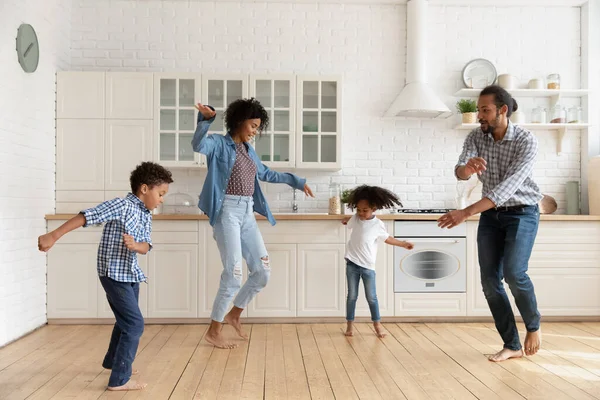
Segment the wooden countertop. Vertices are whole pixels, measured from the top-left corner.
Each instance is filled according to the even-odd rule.
[[[347,215],[330,215],[323,213],[274,213],[275,220],[342,220]],[[600,215],[572,215],[550,214],[545,214],[540,216],[542,221],[600,221]],[[381,214],[376,216],[382,220],[425,220],[436,221],[442,214]],[[208,220],[207,215],[189,214],[157,214],[152,216],[154,220]],[[66,220],[72,218],[76,214],[51,214],[45,216],[46,220]],[[478,220],[480,216],[473,216],[468,220]],[[266,220],[261,216],[256,214],[257,220]]]

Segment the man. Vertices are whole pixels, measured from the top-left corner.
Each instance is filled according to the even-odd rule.
[[[537,139],[530,132],[512,124],[508,119],[518,106],[507,91],[498,86],[488,86],[480,94],[478,101],[478,113],[480,128],[473,130],[466,139],[455,172],[457,179],[465,180],[476,173],[483,184],[482,199],[465,209],[452,211],[439,218],[438,226],[451,228],[463,222],[470,216],[481,213],[477,238],[482,287],[498,331],[504,342],[504,348],[488,359],[497,362],[524,356],[513,312],[502,282],[503,277],[508,284],[527,329],[524,345],[525,355],[533,355],[538,351],[541,343],[540,317],[533,285],[527,273],[529,259],[538,229],[539,217],[538,203],[543,196],[532,178],[532,172],[538,148]]]

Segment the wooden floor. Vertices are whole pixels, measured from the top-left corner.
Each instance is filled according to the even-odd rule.
[[[460,399],[600,399],[600,323],[547,323],[543,325],[543,348],[537,356],[497,364],[487,361],[485,355],[500,350],[500,340],[492,324],[384,324],[390,335],[381,341],[375,337],[370,324],[358,324],[354,338],[345,338],[342,324],[248,325],[249,342],[238,341],[240,348],[233,350],[216,350],[201,340],[207,325],[147,325],[134,364],[141,372],[141,379],[150,384],[144,391],[126,393],[105,391],[109,374],[100,366],[112,327],[104,325],[87,326],[59,325],[47,326],[5,347],[0,350],[0,399],[192,399]],[[233,331],[226,325],[225,333],[233,338]]]

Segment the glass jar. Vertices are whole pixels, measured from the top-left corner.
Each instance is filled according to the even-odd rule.
[[[578,106],[574,106],[568,109],[568,117],[567,119],[568,123],[582,123],[582,108]]]
[[[163,203],[160,208],[159,212],[162,214],[198,214],[199,210],[193,197],[185,193],[175,192],[166,195]]]
[[[566,123],[567,117],[566,113],[566,109],[559,104],[557,104],[552,108],[551,112],[550,123]]]
[[[551,74],[547,76],[547,88],[550,89],[560,89],[560,75],[558,74]]]
[[[329,209],[328,213],[331,215],[340,215],[341,213],[340,185],[336,183],[331,183],[329,186]]]
[[[542,123],[540,124],[546,123],[547,119],[547,111],[545,108],[541,107],[537,107],[532,110],[531,123]]]

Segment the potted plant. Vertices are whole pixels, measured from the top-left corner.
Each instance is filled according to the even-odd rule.
[[[350,189],[344,189],[346,190],[342,190],[340,198],[341,203],[342,207],[341,208],[342,214],[352,214],[352,210],[348,207],[348,204],[350,196],[352,190]]]
[[[456,104],[457,109],[462,115],[462,123],[467,124],[472,124],[477,122],[477,105],[475,101],[470,99],[460,99]]]

